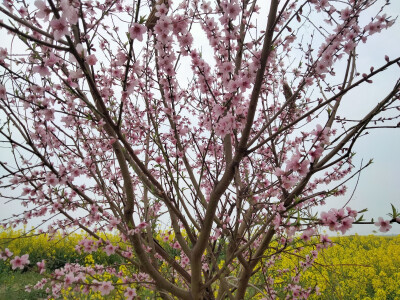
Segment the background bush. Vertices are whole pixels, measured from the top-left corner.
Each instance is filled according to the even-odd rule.
[[[313,266],[306,271],[300,279],[299,286],[319,286],[322,296],[312,296],[311,299],[385,299],[400,300],[400,235],[391,237],[377,236],[356,236],[351,236],[331,238],[335,245],[320,252]],[[109,256],[100,249],[90,254],[83,252],[79,254],[74,248],[83,237],[83,233],[73,233],[68,235],[56,234],[52,240],[48,240],[48,235],[38,235],[33,232],[25,235],[25,230],[16,230],[8,229],[0,231],[0,237],[1,249],[8,248],[16,255],[29,254],[30,266],[24,270],[12,270],[8,262],[0,261],[0,299],[38,299],[44,296],[42,291],[35,291],[31,294],[23,292],[25,284],[34,284],[43,277],[35,273],[37,262],[45,258],[47,273],[63,266],[67,263],[76,262],[83,265],[89,265],[102,264],[106,266],[122,264],[122,259],[114,254]],[[285,297],[284,287],[291,276],[295,275],[300,263],[314,246],[312,240],[307,244],[300,240],[292,246],[293,250],[282,253],[281,258],[276,264],[270,267],[268,272],[274,280],[274,285],[282,293],[278,295],[279,299]],[[247,295],[248,299],[260,299],[266,296],[259,292],[265,284],[266,277],[254,275],[251,282],[252,286]],[[165,242],[158,234],[157,239],[173,258],[179,261],[178,252],[170,246],[171,241]],[[155,294],[144,288],[138,288],[138,294],[145,300]],[[68,299],[75,299],[71,292],[65,291],[64,296]],[[117,235],[109,237],[115,244],[119,243]],[[98,293],[91,299],[103,299]],[[161,265],[160,272],[168,272],[168,270]],[[116,290],[113,296],[119,298]],[[125,246],[120,242],[120,248]],[[268,263],[268,258],[262,262]],[[223,264],[223,256],[220,263]],[[7,297],[3,295],[12,295]]]

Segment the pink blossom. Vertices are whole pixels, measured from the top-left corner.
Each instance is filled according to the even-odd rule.
[[[117,65],[120,66],[122,66],[125,62],[127,59],[127,58],[126,54],[121,51],[119,51],[116,56],[117,61]]]
[[[148,224],[145,222],[140,223],[137,227],[140,229],[143,229],[147,227]]]
[[[314,142],[318,140],[325,144],[328,144],[329,142],[329,132],[330,128],[328,127],[323,128],[320,124],[317,124],[316,126],[316,130],[314,130],[313,129],[312,134],[316,136],[314,140]]]
[[[371,35],[380,31],[378,24],[376,22],[372,22],[370,23],[366,26],[364,28],[365,31],[369,31],[367,32]]]
[[[378,217],[378,222],[373,223],[377,226],[380,226],[379,231],[384,232],[388,232],[392,227],[389,220],[383,220],[383,218],[382,217]]]
[[[351,9],[348,7],[340,11],[341,19],[346,20],[351,16]]]
[[[209,270],[209,264],[207,263],[203,263],[202,266],[202,270],[207,271]]]
[[[305,176],[307,173],[309,169],[309,167],[310,161],[308,160],[303,160],[305,161],[301,162],[300,167],[297,171],[300,176]]]
[[[32,190],[28,187],[24,187],[21,195],[23,196],[28,195],[31,191]]]
[[[296,176],[290,175],[288,176],[284,176],[281,178],[283,185],[283,186],[285,189],[289,189],[296,185],[297,181],[298,181]]]
[[[235,92],[240,86],[239,82],[236,80],[230,80],[227,86],[227,91],[230,92]]]
[[[102,282],[99,287],[98,290],[100,291],[101,295],[108,295],[113,289],[114,291],[114,285],[113,287],[112,282],[108,281],[104,282]]]
[[[6,90],[4,85],[0,84],[0,99],[7,99]]]
[[[344,218],[346,216],[345,212],[346,211],[342,208],[338,210],[334,209],[333,210],[336,214],[336,218],[340,220]]]
[[[137,294],[135,288],[133,288],[127,287],[125,291],[124,296],[125,296],[127,300],[132,300]]]
[[[136,39],[140,41],[144,40],[143,39],[143,35],[146,31],[146,27],[144,25],[136,23],[134,23],[132,27],[129,30],[130,35],[131,39],[135,40]]]
[[[4,59],[7,58],[8,52],[6,48],[4,48],[0,47],[0,62],[4,62]]]
[[[325,244],[326,243],[331,243],[331,241],[327,235],[321,235],[320,238],[320,242]]]
[[[188,257],[185,255],[184,254],[181,258],[181,263],[182,267],[184,267],[188,265],[190,261]]]
[[[45,260],[40,261],[42,262],[37,262],[37,264],[39,271],[40,274],[44,273],[45,269]]]
[[[50,26],[52,27],[55,41],[56,40],[60,40],[62,36],[69,34],[66,20],[63,18],[59,19],[55,19],[50,22]]]
[[[161,164],[164,160],[162,156],[157,156],[155,159],[155,160],[157,164]]]
[[[188,47],[186,46],[190,47],[192,45],[193,41],[193,37],[191,33],[187,33],[184,35],[180,36],[178,40],[179,40],[181,47]]]
[[[306,79],[305,77],[305,82],[306,86],[311,86],[313,83],[314,79],[311,77],[307,77]]]
[[[20,7],[18,10],[18,11],[22,17],[26,17],[28,14],[28,13],[25,7]]]
[[[354,218],[357,216],[358,212],[356,210],[352,210],[350,207],[346,207],[347,212],[348,210],[348,215]]]
[[[13,253],[7,248],[4,250],[5,251],[0,253],[0,257],[2,260],[6,260],[8,258],[12,257]]]
[[[62,9],[63,13],[62,17],[66,19],[69,23],[74,25],[75,24],[78,22],[78,15],[75,8],[72,5],[69,0],[62,0],[60,4],[60,5]]]
[[[179,249],[177,250],[181,249],[181,246],[177,240],[172,246],[174,249]]]
[[[44,65],[46,66],[50,66],[50,67],[57,63],[59,63],[60,59],[52,52],[50,52],[50,54],[48,58],[44,58],[44,63],[45,61]]]
[[[42,77],[49,76],[51,75],[49,70],[46,66],[42,65],[37,65],[32,68],[32,71],[36,73],[39,73]]]
[[[297,285],[290,285],[290,288],[292,292],[293,298],[294,296],[297,300],[297,297],[301,296],[300,295],[301,290],[301,286]]]
[[[52,186],[56,186],[59,182],[59,181],[55,174],[48,174],[46,177],[46,181],[48,185]]]
[[[107,227],[110,231],[116,228],[117,226],[121,221],[122,220],[118,220],[120,219],[114,217],[110,217],[109,221],[109,225],[108,223]]]
[[[319,146],[316,146],[314,151],[309,151],[310,157],[310,161],[313,162],[317,159],[320,158],[324,150],[321,146],[321,144],[317,145]]]
[[[241,9],[238,3],[234,2],[230,2],[232,3],[227,3],[225,8],[224,11],[227,17],[231,18],[232,20],[236,19],[236,18],[239,14],[241,10]]]
[[[162,16],[166,15],[168,11],[168,7],[163,3],[159,5],[156,5],[157,12],[156,12],[155,16],[160,18]]]
[[[320,60],[317,64],[316,68],[315,69],[317,73],[318,74],[322,74],[327,72],[329,64],[329,62],[325,60]]]
[[[285,173],[282,169],[278,168],[276,168],[274,174],[277,176],[281,176],[285,174]]]
[[[67,274],[64,279],[64,283],[66,287],[70,286],[72,283],[76,281],[74,274],[71,272]]]
[[[92,281],[92,290],[95,292],[99,291],[100,287],[99,281],[95,279]]]
[[[108,244],[104,249],[107,255],[110,256],[110,255],[115,253],[115,252],[118,248],[118,246],[114,246],[110,244]]]
[[[204,12],[205,13],[211,13],[212,9],[211,4],[208,0],[208,2],[205,1],[204,0],[200,6]]]
[[[37,0],[34,3],[34,4],[38,9],[38,11],[36,13],[36,17],[37,17],[44,20],[43,21],[47,22],[49,20],[49,16],[51,12],[51,9],[46,6],[45,1]]]
[[[350,41],[346,43],[343,48],[344,52],[348,54],[356,47],[356,43],[352,41]]]
[[[277,214],[274,219],[273,222],[275,231],[276,230],[277,230],[281,224],[281,218],[280,214]]]
[[[308,241],[310,240],[312,235],[313,235],[315,231],[313,228],[309,228],[305,230],[304,231],[300,238],[307,242]]]
[[[30,255],[26,254],[22,256],[21,257],[17,256],[12,260],[10,262],[12,266],[12,269],[15,270],[17,268],[23,269],[25,265],[29,264],[30,262],[28,258],[30,257],[28,256]]]
[[[97,59],[95,55],[93,54],[91,55],[90,55],[86,57],[86,61],[88,64],[89,65],[95,65],[97,63]]]
[[[353,218],[349,217],[345,217],[342,221],[341,219],[341,225],[338,229],[343,233],[341,234],[346,234],[344,233],[352,227],[353,220],[354,222]]]

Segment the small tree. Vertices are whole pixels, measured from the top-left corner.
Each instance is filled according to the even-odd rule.
[[[100,2],[72,0],[22,1],[4,0],[1,7],[3,39],[10,41],[0,49],[1,76],[0,81],[1,135],[11,156],[2,157],[2,199],[21,202],[28,210],[4,222],[4,226],[14,226],[35,217],[44,218],[50,235],[57,230],[68,232],[77,227],[99,241],[82,240],[76,250],[90,252],[96,249],[122,256],[128,268],[140,274],[127,276],[115,267],[108,267],[114,279],[101,282],[90,277],[106,269],[70,265],[50,276],[51,292],[56,298],[62,288],[71,287],[98,290],[105,295],[116,289],[125,292],[126,299],[135,297],[134,287],[144,284],[165,299],[246,299],[257,293],[270,300],[276,297],[306,298],[319,288],[299,285],[300,274],[313,265],[318,250],[330,245],[329,238],[318,234],[318,225],[344,233],[355,223],[366,223],[356,210],[347,207],[314,214],[312,209],[324,205],[328,198],[345,194],[346,182],[369,164],[354,172],[352,148],[371,123],[378,120],[386,127],[396,127],[399,107],[399,79],[393,79],[393,89],[381,92],[381,97],[362,118],[348,122],[347,111],[340,118],[337,111],[349,98],[348,93],[371,83],[375,75],[398,66],[400,59],[386,57],[367,73],[359,74],[356,67],[358,45],[369,41],[370,36],[389,28],[395,20],[383,13],[389,3],[384,1],[362,0],[330,1],[326,0],[282,1],[208,1],[154,2],[109,0]],[[282,284],[277,283],[272,268],[278,266],[281,253],[295,251],[299,240],[311,240],[309,255],[302,257],[291,276],[281,275]],[[2,254],[16,269],[29,263],[28,256],[16,257],[6,251]],[[392,220],[378,219],[381,231],[389,231],[392,222],[400,221],[393,206]],[[116,230],[123,243],[113,244],[100,233]],[[368,22],[362,24],[364,15],[373,16]],[[45,269],[45,262],[39,262],[39,270]]]

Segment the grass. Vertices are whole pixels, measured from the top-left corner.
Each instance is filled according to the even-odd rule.
[[[32,300],[47,299],[46,294],[41,290],[33,290],[30,292],[25,291],[25,286],[29,284],[35,284],[43,278],[40,274],[30,271],[25,272],[17,271],[11,271],[9,272],[4,272],[0,273],[0,300]]]

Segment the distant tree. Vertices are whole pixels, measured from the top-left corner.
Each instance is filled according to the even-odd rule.
[[[132,300],[140,284],[152,289],[163,299],[249,299],[257,294],[259,298],[306,298],[319,290],[317,286],[302,286],[298,283],[302,273],[313,264],[319,250],[330,245],[329,238],[318,233],[320,225],[344,233],[355,223],[367,223],[357,211],[347,207],[329,210],[318,215],[313,208],[324,205],[328,198],[346,194],[345,183],[370,164],[355,170],[352,161],[354,144],[369,129],[382,127],[395,128],[399,115],[399,79],[394,77],[392,89],[380,92],[381,96],[361,119],[350,119],[346,111],[337,112],[344,102],[351,101],[349,92],[373,83],[374,76],[400,65],[400,58],[383,57],[368,73],[358,74],[356,47],[393,25],[395,19],[383,13],[388,9],[389,1],[356,0],[332,1],[324,0],[218,1],[106,1],[52,0],[20,1],[4,0],[0,9],[2,34],[0,92],[2,154],[1,187],[3,201],[21,202],[28,210],[3,221],[5,227],[26,223],[32,218],[44,218],[43,232],[51,235],[58,230],[68,232],[78,227],[99,241],[82,240],[76,250],[90,253],[97,249],[121,255],[136,274],[127,277],[115,266],[106,267],[113,279],[101,282],[92,279],[93,274],[105,272],[104,268],[90,269],[76,264],[55,272],[49,279],[53,296],[57,298],[61,289],[72,286],[87,293],[91,289],[106,295],[116,289]],[[295,254],[298,239],[312,242],[309,255],[298,258],[298,266],[287,276],[270,271],[284,253]],[[29,256],[16,256],[3,248],[2,258],[10,260],[13,269],[29,264]],[[391,223],[400,221],[394,206],[390,220],[378,219],[381,231],[390,230]],[[126,247],[109,242],[102,233],[116,230]],[[46,264],[42,260],[37,266],[42,273]],[[372,16],[365,24],[365,16]]]

